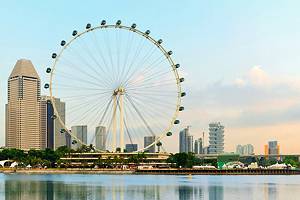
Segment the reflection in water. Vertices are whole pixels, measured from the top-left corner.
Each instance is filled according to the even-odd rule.
[[[179,200],[192,200],[193,198],[192,199],[193,195],[193,187],[189,186],[180,186],[178,187],[179,195]]]
[[[94,186],[84,185],[80,184],[66,184],[62,182],[43,181],[39,181],[5,180],[5,200],[38,200],[43,199],[47,200],[62,199],[66,200],[81,199],[110,199],[114,200],[135,199],[151,199],[160,200],[160,188],[158,185],[140,186],[131,186],[125,187],[125,185],[120,186],[112,185],[112,187]]]
[[[13,200],[66,200],[81,199],[86,200],[99,199],[103,200],[107,199],[112,200],[187,200],[201,200],[248,199],[278,199],[297,199],[300,195],[300,179],[295,176],[278,176],[262,177],[258,176],[254,177],[237,176],[233,177],[199,176],[193,176],[193,179],[188,179],[183,176],[154,176],[148,175],[144,176],[126,175],[121,176],[115,175],[6,175],[0,174],[0,199]]]
[[[192,186],[178,186],[178,193],[179,200],[202,200],[204,198],[203,195],[203,189],[202,187]]]
[[[273,183],[266,183],[265,185],[264,183],[264,188],[265,192],[264,195],[265,193],[264,199],[269,200],[276,200],[277,198],[277,189],[275,184]]]
[[[209,200],[222,200],[224,199],[223,194],[223,186],[209,186]]]
[[[82,199],[87,196],[87,187],[83,186],[69,185],[65,185],[61,183],[55,183],[51,181],[27,181],[5,180],[5,194],[6,200],[37,200],[44,199],[48,200],[57,199],[66,199],[66,200],[75,198]]]

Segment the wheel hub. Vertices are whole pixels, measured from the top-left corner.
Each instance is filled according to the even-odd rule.
[[[117,88],[116,88],[113,93],[113,95],[117,96],[118,95],[124,95],[125,93],[125,88],[121,86]]]

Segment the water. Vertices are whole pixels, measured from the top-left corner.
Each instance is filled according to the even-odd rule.
[[[22,175],[14,174],[8,175],[0,174],[0,199],[15,200],[38,200],[42,199],[49,200],[89,199],[130,200],[154,200],[199,200],[203,199],[214,200],[232,199],[251,200],[264,199],[277,200],[287,200],[300,199],[300,176],[196,176],[132,175],[82,175],[78,174],[56,175]]]

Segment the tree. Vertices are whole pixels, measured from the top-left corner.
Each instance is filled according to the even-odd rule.
[[[41,158],[42,158],[43,151],[42,150],[30,149],[28,152],[28,156],[32,157]]]
[[[300,165],[299,160],[298,162],[298,157],[296,156],[286,156],[283,160],[283,161],[285,164],[289,164],[294,167],[299,167]]]
[[[0,160],[4,160],[11,159],[16,161],[20,161],[26,157],[26,155],[23,150],[12,148],[10,149],[3,149],[0,154]]]
[[[80,153],[86,153],[91,152],[91,150],[90,146],[83,145],[77,149],[77,152]]]
[[[172,154],[167,160],[168,163],[172,163],[177,167],[185,167],[190,168],[196,165],[203,165],[207,164],[210,165],[217,166],[217,160],[215,159],[201,159],[196,157],[195,154],[190,152],[191,153],[180,153]]]
[[[138,160],[136,155],[132,155],[128,157],[128,161],[129,163],[133,163],[138,164]]]
[[[50,164],[48,165],[50,166],[46,165],[49,167],[54,167],[55,163],[60,158],[58,154],[57,156],[57,153],[51,149],[47,148],[42,152],[42,159],[49,161]]]
[[[73,150],[74,149],[71,149],[66,146],[61,146],[57,148],[55,152],[58,157],[62,157],[66,155],[67,154],[71,153]]]
[[[268,166],[268,163],[265,157],[261,157],[258,161],[258,165],[264,167]]]
[[[252,163],[257,162],[255,156],[247,156],[245,157],[240,157],[239,160],[241,162],[248,166],[249,165]]]
[[[192,157],[188,155],[190,154],[184,153],[177,153],[172,155],[167,159],[167,162],[171,163],[175,163],[176,165],[176,167],[186,167],[192,163],[189,161],[191,158]]]

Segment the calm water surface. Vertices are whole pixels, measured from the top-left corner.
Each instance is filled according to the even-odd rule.
[[[74,199],[91,199],[142,200],[150,199],[161,200],[193,200],[204,199],[213,200],[234,199],[248,200],[267,199],[274,200],[278,199],[287,200],[300,199],[300,176],[185,176],[143,175],[61,175],[19,175],[15,174],[9,175],[0,174],[0,199],[15,200],[35,200],[46,199],[44,200],[61,199],[65,200]]]

